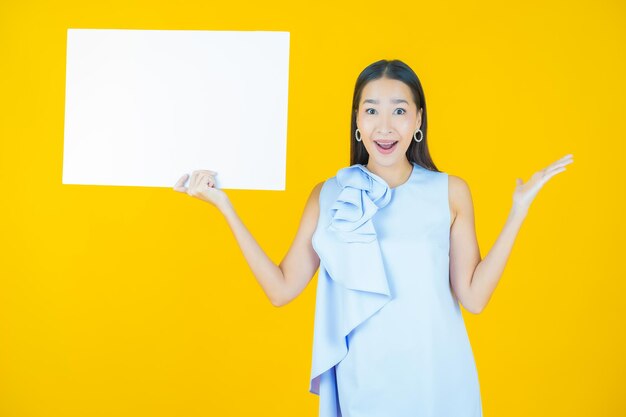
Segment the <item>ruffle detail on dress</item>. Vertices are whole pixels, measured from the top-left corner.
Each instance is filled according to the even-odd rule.
[[[391,190],[381,178],[370,172],[363,165],[358,164],[338,170],[335,183],[332,178],[322,192],[322,198],[335,202],[320,208],[329,211],[320,216],[320,223],[312,243],[320,258],[320,266],[317,290],[310,392],[320,395],[320,389],[327,397],[321,399],[320,408],[334,408],[337,403],[335,372],[333,367],[345,357],[348,351],[347,336],[391,300],[391,296],[381,251],[372,219],[376,212],[390,202]],[[328,193],[332,193],[338,197],[328,197]]]
[[[329,227],[331,231],[335,232],[337,237],[345,242],[370,242],[376,239],[376,233],[370,220],[376,212],[388,204],[391,198],[391,190],[385,181],[369,171],[362,165],[356,164],[338,171],[336,178],[338,183],[342,190],[334,204],[330,207],[332,218]]]

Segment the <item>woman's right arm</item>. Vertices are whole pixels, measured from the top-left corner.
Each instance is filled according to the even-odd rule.
[[[212,204],[217,207],[224,216],[245,258],[255,277],[273,306],[284,306],[297,297],[306,287],[318,269],[320,261],[318,255],[313,249],[311,239],[316,228],[319,215],[319,195],[323,182],[316,185],[313,189],[306,203],[296,236],[288,252],[280,264],[276,265],[265,253],[245,226],[239,217],[227,196],[223,191],[215,187],[214,171],[194,171],[189,184],[189,188],[183,186],[189,176],[183,176],[174,187],[175,191],[183,192]]]
[[[314,187],[306,203],[297,233],[289,250],[280,264],[276,265],[265,253],[245,226],[229,201],[220,207],[221,211],[234,235],[243,254],[254,275],[272,304],[277,307],[286,305],[298,296],[306,287],[318,269],[320,261],[312,246],[311,239],[316,228],[319,214],[319,193],[323,182]]]

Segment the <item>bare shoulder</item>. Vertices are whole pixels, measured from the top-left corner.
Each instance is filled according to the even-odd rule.
[[[319,196],[320,193],[323,185],[324,185],[325,181],[322,181],[315,185],[315,186],[313,190],[313,193],[317,194]]]
[[[314,210],[311,211],[317,212],[319,209],[319,200],[322,187],[324,185],[324,181],[322,181],[314,186],[310,193],[310,194],[306,205]]]
[[[321,190],[324,182],[322,182],[317,184],[312,188],[306,201],[304,207],[301,217],[298,235],[303,235],[305,240],[310,238],[316,228],[319,217],[320,209],[320,204],[319,202]]]
[[[312,191],[311,192],[311,198],[314,200],[316,204],[319,204],[319,197],[323,186],[325,181],[322,181],[315,185]]]
[[[454,223],[454,219],[457,217],[460,211],[464,212],[472,208],[472,200],[469,185],[464,179],[456,175],[448,174],[448,194],[451,213],[451,224]]]

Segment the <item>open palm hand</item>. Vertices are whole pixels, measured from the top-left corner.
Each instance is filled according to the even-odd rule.
[[[516,208],[522,211],[527,211],[531,203],[539,191],[547,181],[555,175],[565,170],[565,166],[573,162],[573,154],[568,154],[551,164],[547,167],[538,171],[532,175],[529,181],[524,184],[521,178],[517,178],[516,182],[517,182],[513,197],[513,203]]]

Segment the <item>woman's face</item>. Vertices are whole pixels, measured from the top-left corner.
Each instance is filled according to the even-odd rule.
[[[409,87],[401,81],[385,78],[381,78],[368,82],[363,89],[357,113],[356,121],[362,141],[371,160],[373,158],[377,164],[387,166],[393,165],[397,162],[406,159],[406,152],[413,139],[413,134],[421,125],[422,110],[418,112]],[[397,142],[389,150],[383,149],[378,143],[385,144]],[[421,137],[418,132],[417,137]]]

